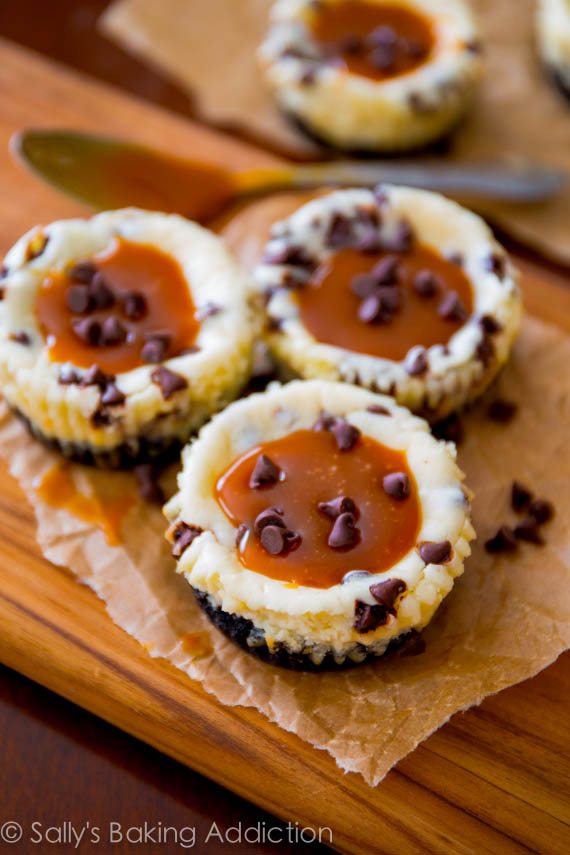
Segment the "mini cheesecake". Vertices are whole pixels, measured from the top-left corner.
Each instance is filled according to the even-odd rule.
[[[273,7],[270,29],[258,54],[268,83],[282,109],[318,138],[335,147],[348,150],[399,151],[421,147],[445,135],[468,108],[482,69],[479,36],[469,5],[463,0],[287,0],[277,0]]]
[[[568,97],[570,97],[570,0],[539,0],[537,15],[538,48],[543,62],[553,75],[558,84]]]
[[[179,217],[131,209],[102,213],[89,220],[60,221],[26,234],[9,252],[2,267],[0,315],[0,380],[5,400],[26,422],[35,435],[69,456],[92,464],[123,466],[173,451],[214,412],[236,396],[249,376],[255,332],[245,279],[219,239],[201,227]]]
[[[186,577],[203,609],[217,627],[247,650],[274,664],[309,669],[351,665],[376,657],[414,637],[430,620],[462,571],[474,534],[470,519],[470,501],[455,460],[455,445],[434,440],[427,423],[388,398],[351,385],[324,381],[294,381],[283,386],[275,383],[265,391],[232,404],[202,429],[197,440],[184,449],[177,493],[164,508],[170,525],[167,533],[179,571]]]
[[[275,224],[254,279],[267,304],[267,344],[286,375],[346,381],[394,396],[398,402],[436,422],[481,394],[507,360],[520,323],[521,301],[513,268],[483,220],[440,195],[409,188],[386,186],[374,190],[360,189],[333,192],[305,204],[285,220]]]

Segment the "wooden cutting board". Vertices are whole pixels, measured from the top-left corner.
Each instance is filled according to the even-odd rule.
[[[44,560],[36,544],[34,517],[21,491],[2,466],[0,504],[0,660],[282,818],[309,826],[333,827],[334,847],[343,852],[368,853],[563,853],[570,851],[570,742],[567,713],[570,702],[570,654],[566,654],[538,677],[505,691],[468,713],[459,715],[403,760],[378,788],[369,788],[358,775],[343,775],[329,756],[276,727],[252,709],[223,707],[186,676],[161,660],[151,660],[134,640],[113,625],[93,593]],[[272,162],[275,158],[62,70],[0,40],[0,253],[33,224],[84,212],[80,206],[66,200],[19,170],[5,152],[10,133],[18,127],[35,125],[68,126],[130,136],[182,153],[196,149],[235,167]],[[564,290],[564,277],[526,262],[525,294],[529,310],[570,330],[570,290]]]

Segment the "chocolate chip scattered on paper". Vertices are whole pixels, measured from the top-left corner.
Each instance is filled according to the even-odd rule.
[[[160,0],[117,0],[102,18],[103,31],[140,56],[169,73],[178,84],[196,94],[200,115],[216,124],[240,126],[258,138],[297,154],[318,154],[316,144],[296,130],[279,112],[265,87],[254,54],[265,33],[271,0]],[[534,22],[535,4],[530,0],[518,0],[514,15],[512,0],[471,0],[481,22],[486,66],[485,78],[472,113],[451,138],[446,158],[457,162],[536,161],[570,171],[570,102],[561,95],[542,67],[535,51]],[[570,265],[568,226],[570,219],[570,185],[558,198],[542,204],[512,205],[487,202],[478,204],[479,210],[519,240],[551,258]]]
[[[175,562],[163,537],[166,525],[159,508],[141,502],[134,507],[124,522],[124,544],[110,548],[101,531],[39,501],[33,487],[34,479],[59,459],[31,438],[3,404],[0,422],[0,452],[32,501],[38,520],[38,540],[48,560],[69,567],[104,600],[111,619],[146,646],[152,656],[165,658],[199,682],[223,704],[251,706],[287,730],[331,754],[341,769],[360,773],[371,786],[379,783],[393,765],[456,712],[478,703],[485,697],[535,674],[556,659],[570,644],[570,532],[565,522],[570,512],[570,459],[567,453],[567,426],[570,422],[570,336],[531,318],[526,320],[511,363],[501,377],[496,392],[522,404],[511,425],[498,425],[486,418],[484,401],[466,416],[466,438],[460,450],[460,463],[475,494],[474,521],[479,537],[465,572],[426,631],[427,652],[415,657],[395,657],[342,673],[318,674],[288,672],[265,664],[232,645],[211,626],[196,604],[188,584],[175,573]],[[527,545],[516,554],[488,555],[482,547],[508,509],[511,486],[515,478],[556,501],[556,515],[545,530],[546,546]],[[206,633],[212,644],[188,645],[188,635]],[[95,475],[87,468],[73,467],[87,483]],[[107,478],[125,478],[109,472]]]

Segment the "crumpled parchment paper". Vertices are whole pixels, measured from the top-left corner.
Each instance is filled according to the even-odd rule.
[[[296,154],[317,155],[319,150],[280,114],[265,88],[254,54],[265,33],[270,0],[116,0],[101,20],[104,31],[128,48],[170,74],[180,85],[196,95],[201,116],[221,125],[240,126],[259,138]],[[452,137],[444,156],[453,161],[470,162],[529,159],[570,171],[570,102],[555,88],[536,56],[534,30],[534,0],[471,0],[480,20],[485,48],[486,72],[477,103],[469,116]],[[495,203],[478,203],[477,208],[515,238],[554,259],[570,265],[570,184],[559,197],[544,203],[521,206]]]
[[[234,646],[211,627],[195,603],[188,584],[175,573],[175,564],[163,539],[165,524],[159,509],[138,502],[124,521],[122,546],[109,547],[101,530],[39,500],[33,483],[59,459],[32,439],[2,403],[0,415],[0,451],[34,506],[38,521],[38,540],[48,560],[68,567],[104,600],[111,619],[146,646],[151,656],[164,657],[201,684],[223,704],[252,706],[285,729],[329,753],[343,770],[361,773],[369,785],[376,785],[395,763],[457,711],[478,703],[486,696],[533,675],[556,659],[570,644],[570,530],[566,521],[570,508],[570,455],[568,451],[568,425],[570,421],[570,337],[558,329],[527,317],[512,360],[490,397],[501,395],[520,404],[518,415],[510,425],[497,425],[486,418],[484,401],[465,418],[467,437],[460,451],[460,463],[476,496],[473,507],[475,524],[479,537],[465,571],[425,632],[427,652],[414,658],[392,658],[342,673],[308,674],[289,672],[264,664]],[[514,477],[556,503],[556,518],[545,527],[546,547],[523,544],[515,554],[489,556],[482,545],[501,523],[516,519],[509,507],[510,486]],[[125,474],[99,473],[74,465],[73,470],[80,490],[98,492],[101,478],[116,479],[118,488],[129,490]]]

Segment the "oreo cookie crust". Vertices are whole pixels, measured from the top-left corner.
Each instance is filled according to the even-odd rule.
[[[441,195],[421,190],[385,185],[374,190],[360,189],[336,191],[306,203],[285,220],[274,224],[262,260],[254,274],[256,287],[266,300],[266,343],[286,376],[341,380],[394,396],[399,403],[435,422],[475,399],[486,389],[508,359],[520,325],[522,306],[515,270],[484,220]],[[415,340],[402,315],[402,297],[423,312],[430,306],[431,318],[445,330],[447,341],[431,338],[429,346]],[[328,285],[321,274],[349,253],[359,257],[363,265],[371,265],[376,257],[381,259],[369,276],[347,277],[341,288],[326,301]],[[345,301],[346,310],[333,321],[328,340],[306,322],[303,307],[317,279],[324,297],[318,322],[339,303],[338,297]],[[399,286],[400,269],[414,255],[414,247],[428,255],[427,267],[414,278],[413,285],[405,294]],[[464,304],[430,268],[432,262],[456,276],[460,274],[472,305]],[[357,335],[354,345],[339,344],[339,332],[357,317],[363,340],[372,336],[377,351],[366,351]],[[384,355],[384,338],[395,324],[400,324],[402,351],[395,356]],[[429,317],[418,330],[424,337],[431,324]]]
[[[4,262],[0,308],[0,380],[6,402],[29,425],[34,435],[71,458],[103,466],[124,467],[145,459],[172,455],[211,414],[235,398],[250,375],[255,324],[246,280],[219,239],[201,227],[178,216],[128,209],[99,214],[89,220],[63,220],[27,233],[9,252]],[[114,286],[113,247],[119,246],[128,254],[146,253],[141,264],[154,263],[146,297],[137,287],[137,273],[132,273],[128,286]],[[176,276],[169,298],[170,316],[166,313],[160,267]],[[59,303],[45,303],[50,288],[62,287]],[[65,360],[58,349],[58,335],[73,351]],[[119,370],[109,370],[105,361],[118,356]],[[176,330],[167,328],[171,317]]]
[[[455,446],[434,440],[425,421],[414,416],[391,399],[345,384],[316,381],[294,381],[232,404],[202,429],[197,439],[183,450],[183,467],[178,477],[178,492],[164,507],[170,525],[166,536],[172,544],[178,572],[184,575],[213,622],[234,641],[267,661],[292,667],[322,668],[356,664],[384,654],[387,650],[426,626],[462,571],[474,534],[470,519],[469,495],[462,485],[462,475],[455,463]],[[297,532],[288,532],[273,516],[281,511],[285,523],[293,510],[286,505],[260,513],[253,526],[240,524],[219,502],[221,473],[233,470],[239,459],[257,451],[258,447],[305,435],[306,431],[317,432],[339,450],[336,459],[348,460],[366,441],[405,456],[414,486],[407,485],[400,471],[379,480],[372,470],[368,486],[382,495],[388,494],[396,512],[413,498],[421,511],[411,540],[394,562],[378,571],[362,569],[363,553],[352,549],[351,524],[360,529],[363,548],[375,522],[363,505],[353,509],[356,523],[349,523],[350,500],[331,497],[317,508],[327,532],[330,561],[342,567],[332,585],[317,576],[309,583],[289,581],[291,556],[302,555],[298,540],[310,537],[301,520]],[[267,460],[257,461],[248,484],[253,492],[271,505],[271,479],[283,480]],[[285,550],[275,549],[273,538],[263,538],[268,529],[288,542]],[[306,491],[307,476],[297,483],[290,469],[282,477],[292,479],[292,490]],[[312,568],[296,566],[302,576]]]
[[[468,108],[482,70],[478,30],[469,5],[463,0],[369,0],[361,3],[341,0],[277,0],[272,9],[269,30],[258,54],[269,87],[283,111],[294,118],[318,138],[339,149],[397,152],[425,146],[446,135]],[[344,26],[339,19],[331,29],[324,21],[342,15],[341,5],[347,6]],[[402,15],[416,20],[416,27],[400,29]],[[356,23],[363,12],[371,28]]]

